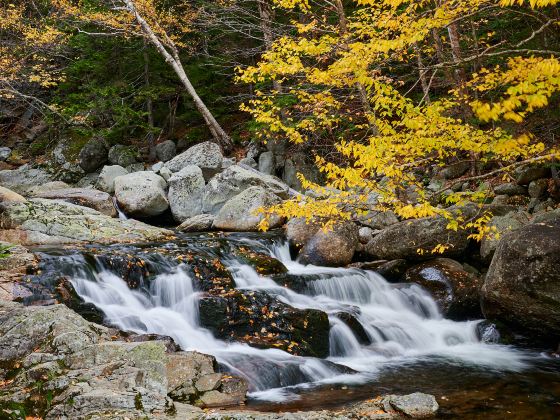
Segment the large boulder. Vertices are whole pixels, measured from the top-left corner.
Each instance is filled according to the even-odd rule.
[[[442,217],[427,217],[418,219],[402,221],[383,230],[364,246],[364,253],[376,259],[385,259],[390,260],[403,258],[412,260],[429,258],[433,249],[440,244],[446,246],[441,256],[454,256],[461,255],[466,249],[469,243],[468,232],[464,230],[455,231],[447,229],[448,221]]]
[[[408,269],[405,274],[405,281],[418,284],[427,290],[434,298],[444,316],[454,319],[479,318],[481,315],[479,292],[481,285],[480,279],[472,274],[464,270],[463,266],[459,262],[446,258],[436,258],[436,259],[424,262],[414,266]]]
[[[504,235],[499,243],[486,276],[482,291],[482,307],[485,317],[501,321],[511,326],[516,327],[527,334],[536,336],[556,346],[560,336],[560,219],[552,222],[531,224]]]
[[[210,180],[203,191],[202,200],[202,212],[210,214],[216,214],[227,201],[248,188],[252,186],[258,186],[267,189],[281,198],[287,198],[289,195],[289,187],[275,177],[245,168],[238,165],[232,165]]]
[[[203,296],[199,301],[199,308],[200,324],[204,327],[209,329],[219,338],[244,342],[252,346],[262,348],[280,348],[292,354],[304,356],[327,357],[329,352],[329,323],[327,314],[319,310],[311,309],[296,309],[261,291],[234,290],[218,295],[211,295]]]
[[[198,166],[192,165],[187,165],[173,175],[169,179],[169,189],[168,198],[171,211],[175,220],[181,223],[188,219],[201,213],[202,207],[201,197],[205,184],[202,170]]]
[[[174,158],[176,154],[176,147],[175,143],[171,140],[167,140],[163,142],[156,145],[155,149],[157,158],[162,162],[166,162]]]
[[[42,198],[60,200],[86,207],[88,207],[96,210],[103,214],[113,217],[117,217],[117,212],[114,206],[112,198],[110,195],[104,192],[92,189],[72,188],[65,189],[59,189],[43,192],[34,196],[38,198]]]
[[[200,167],[203,172],[205,179],[209,179],[221,170],[221,167],[223,156],[219,145],[210,141],[204,142],[191,147],[184,152],[176,156],[164,165],[173,172],[178,172],[187,165],[194,165]]]
[[[299,255],[299,259],[302,263],[323,266],[344,266],[351,262],[359,242],[357,226],[351,222],[340,222],[331,227],[318,229],[317,231],[302,248]]]
[[[258,169],[261,173],[272,175],[275,171],[275,158],[273,152],[268,151],[263,153],[259,156],[258,165]]]
[[[134,148],[130,146],[120,145],[116,145],[111,147],[108,153],[108,159],[110,164],[114,165],[118,165],[122,167],[126,167],[133,164],[137,163],[137,152]]]
[[[265,208],[280,203],[281,199],[267,189],[256,186],[252,186],[228,200],[221,208],[217,214],[213,224],[213,228],[231,231],[257,231],[261,222],[265,216],[257,212],[261,208]],[[275,228],[279,226],[283,223],[283,218],[276,215],[271,215],[268,219],[268,228]]]
[[[80,151],[78,157],[78,165],[87,173],[94,172],[108,161],[108,150],[103,139],[90,139]]]
[[[115,180],[117,177],[126,175],[128,172],[124,167],[117,165],[105,165],[99,175],[95,184],[96,188],[109,194],[113,194],[115,190]]]
[[[128,215],[139,217],[149,217],[156,216],[163,213],[170,207],[166,195],[166,190],[167,184],[163,178],[156,174],[150,171],[142,171],[120,176],[115,179],[115,196],[120,208]]]
[[[304,218],[291,218],[286,224],[285,229],[286,237],[290,245],[296,248],[302,248],[315,234],[321,227],[321,224],[316,221],[308,220]]]
[[[551,174],[551,169],[547,167],[541,166],[527,166],[516,169],[516,181],[518,185],[528,185],[532,181],[542,178],[548,178]]]
[[[507,232],[516,230],[529,223],[530,215],[521,211],[516,212],[511,212],[503,216],[495,216],[490,219],[488,225],[492,230],[481,240],[480,254],[484,261],[489,263],[491,260],[497,247],[501,237]]]

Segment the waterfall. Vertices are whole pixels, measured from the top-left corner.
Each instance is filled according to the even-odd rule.
[[[118,204],[116,197],[113,197],[113,203],[116,210],[118,214],[119,219],[122,220],[128,220],[128,218],[125,213],[121,210]]]
[[[257,349],[244,344],[219,340],[199,325],[198,302],[200,295],[193,286],[193,280],[184,265],[166,265],[150,283],[147,290],[133,290],[107,267],[92,268],[83,261],[81,269],[76,268],[80,263],[73,264],[71,280],[78,294],[86,301],[95,305],[104,312],[107,321],[121,329],[141,333],[153,333],[171,336],[184,350],[195,350],[214,355],[225,368],[249,380],[252,397],[276,401],[292,397],[290,389],[328,383],[355,383],[371,380],[384,365],[402,363],[429,358],[439,358],[445,363],[470,364],[494,369],[521,370],[526,364],[524,353],[506,346],[485,344],[479,341],[476,331],[478,321],[456,322],[443,318],[431,296],[421,288],[412,284],[390,284],[381,276],[373,272],[354,269],[320,267],[300,264],[291,259],[287,244],[277,244],[266,248],[270,254],[284,263],[290,274],[305,279],[306,287],[302,294],[278,285],[272,278],[260,275],[251,267],[234,258],[226,261],[237,288],[265,291],[293,307],[303,309],[320,309],[329,315],[330,356],[326,359],[294,356],[277,349]],[[361,338],[340,318],[340,314],[349,314],[358,322],[363,332]]]

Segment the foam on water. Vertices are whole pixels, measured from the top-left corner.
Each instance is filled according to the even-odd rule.
[[[304,294],[277,285],[272,279],[257,274],[253,268],[234,259],[227,262],[238,288],[264,290],[296,308],[310,308],[324,310],[330,317],[330,357],[326,360],[294,356],[277,349],[256,349],[244,344],[220,341],[199,325],[198,304],[199,293],[195,291],[192,280],[184,266],[174,267],[172,271],[160,274],[150,283],[149,294],[129,289],[125,282],[110,271],[101,269],[96,272],[75,270],[72,282],[80,296],[101,309],[110,323],[122,329],[142,333],[153,333],[171,336],[184,350],[195,350],[214,355],[228,370],[249,380],[251,393],[255,398],[277,401],[294,398],[293,388],[329,383],[358,383],[372,379],[380,367],[430,358],[438,358],[444,363],[471,364],[501,370],[520,370],[527,366],[527,354],[506,346],[480,343],[476,333],[477,321],[455,322],[442,317],[435,302],[427,292],[415,285],[392,285],[376,273],[354,269],[332,268],[303,265],[291,259],[288,246],[284,244],[269,248],[271,255],[283,262],[291,275],[309,276]],[[335,315],[341,312],[350,312],[360,322],[371,344],[361,344],[350,328]],[[358,372],[352,375],[345,367],[353,369]]]

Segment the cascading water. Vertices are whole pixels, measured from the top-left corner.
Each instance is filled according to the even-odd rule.
[[[81,254],[74,256],[71,264],[66,263],[66,272],[78,294],[86,301],[93,304],[103,311],[107,322],[122,329],[139,333],[153,333],[170,336],[185,350],[195,350],[214,355],[225,368],[246,378],[250,384],[251,395],[256,398],[278,400],[291,396],[290,390],[328,383],[357,383],[372,380],[382,366],[429,358],[439,358],[447,363],[458,363],[480,365],[494,369],[521,370],[525,365],[525,354],[506,346],[485,344],[480,341],[476,333],[477,321],[455,322],[442,318],[434,300],[419,286],[408,284],[390,284],[376,273],[353,269],[331,268],[302,265],[291,259],[287,244],[265,244],[252,240],[241,240],[242,243],[265,250],[282,262],[289,270],[288,274],[303,279],[304,289],[299,293],[279,285],[271,278],[259,275],[252,267],[231,256],[227,261],[228,268],[232,273],[237,289],[262,290],[297,309],[318,309],[328,313],[330,324],[330,356],[325,360],[315,358],[294,356],[277,349],[259,349],[243,344],[218,340],[199,324],[198,303],[201,293],[196,291],[186,265],[171,264],[162,257],[157,257],[158,273],[145,289],[133,290],[108,267],[98,262],[94,269]],[[339,317],[341,313],[351,314],[358,321],[363,331],[361,338]]]

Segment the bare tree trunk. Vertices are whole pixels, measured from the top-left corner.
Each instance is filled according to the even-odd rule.
[[[426,70],[422,60],[421,52],[420,48],[417,43],[414,43],[414,47],[417,57],[417,61],[419,73],[419,76],[423,93],[423,98],[428,104],[431,102],[429,94],[429,85],[426,76]]]
[[[154,132],[153,131],[154,127],[154,123],[153,106],[152,99],[149,92],[146,101],[146,106],[148,125],[150,130],[147,136],[148,154],[148,159],[150,162],[155,161],[156,157],[155,140]],[[143,52],[144,68],[144,81],[146,89],[149,91],[150,86],[149,69],[149,60],[147,52],[147,42],[144,38],[144,48]]]
[[[147,22],[139,13],[133,0],[123,0],[124,4],[133,15],[141,28],[145,38],[154,45],[156,49],[160,54],[176,73],[187,92],[191,97],[197,109],[204,119],[215,141],[226,151],[232,150],[232,144],[231,139],[219,124],[215,118],[199,96],[189,79],[179,58],[178,51],[170,39],[165,39],[171,51],[170,53],[164,44],[158,37]]]
[[[260,27],[263,34],[264,40],[264,45],[267,51],[271,49],[274,41],[274,37],[271,23],[275,17],[275,13],[269,0],[258,0],[258,5],[260,21]],[[274,90],[281,93],[281,85],[277,80],[273,80],[273,86]]]
[[[441,40],[437,29],[433,27],[432,32],[432,36],[434,40],[434,44],[437,58],[440,63],[444,63],[447,61],[445,57],[443,45]],[[454,78],[448,66],[443,69],[446,81],[449,86],[453,86]]]
[[[378,132],[376,125],[371,123],[370,116],[372,111],[368,96],[367,95],[367,91],[361,82],[357,82],[355,85],[366,117],[368,121],[370,121],[370,126],[373,131],[375,136]],[[335,0],[336,11],[338,15],[339,21],[339,31],[341,36],[344,36],[348,34],[348,25],[346,16],[343,5],[342,0]]]

